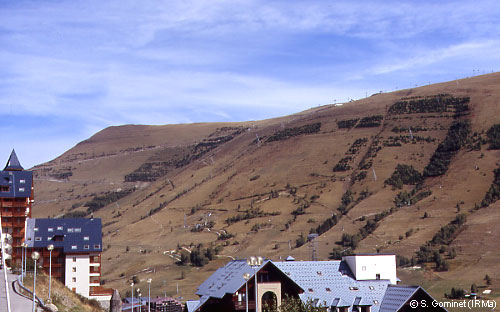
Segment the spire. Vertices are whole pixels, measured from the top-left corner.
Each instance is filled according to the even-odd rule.
[[[19,161],[14,149],[13,149],[7,163],[5,168],[3,169],[6,170],[24,170]]]

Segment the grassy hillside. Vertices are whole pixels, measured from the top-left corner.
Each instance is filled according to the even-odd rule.
[[[56,305],[61,312],[102,312],[104,311],[95,300],[89,300],[79,295],[74,293],[53,277],[51,287],[51,293],[52,303]],[[37,273],[36,286],[36,295],[44,300],[48,299],[49,277],[45,274]],[[32,291],[33,289],[33,279],[32,275],[28,275],[24,281],[24,285]]]
[[[454,285],[469,288],[472,283],[480,284],[487,273],[491,278],[493,293],[498,295],[500,281],[497,244],[500,234],[494,226],[498,216],[498,202],[481,209],[481,204],[495,179],[493,171],[499,166],[500,151],[489,147],[488,129],[500,122],[500,74],[496,73],[462,80],[376,95],[339,106],[327,105],[281,118],[240,123],[214,123],[156,126],[129,125],[105,129],[52,161],[36,167],[34,217],[71,215],[103,218],[104,247],[103,266],[107,286],[126,291],[129,280],[136,274],[146,289],[146,278],[152,277],[154,292],[194,299],[197,286],[218,267],[230,259],[258,255],[278,260],[292,254],[297,259],[311,259],[311,245],[303,240],[311,232],[321,232],[316,240],[318,260],[348,252],[393,252],[422,267],[420,271],[401,269],[403,283],[425,283],[434,295],[441,296]],[[176,264],[182,257],[198,261],[200,251],[213,259],[202,267]],[[454,220],[463,213],[465,218],[459,222]]]

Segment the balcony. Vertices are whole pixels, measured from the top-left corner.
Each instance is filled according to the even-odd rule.
[[[89,295],[92,296],[109,296],[113,294],[113,289],[109,288],[105,288],[100,286],[91,286],[89,291]]]
[[[91,265],[94,264],[100,265],[100,257],[98,256],[90,256],[90,263]]]

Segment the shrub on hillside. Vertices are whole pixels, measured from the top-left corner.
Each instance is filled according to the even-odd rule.
[[[288,139],[292,137],[304,134],[311,134],[319,132],[321,128],[321,123],[312,123],[314,124],[310,124],[299,127],[287,128],[283,130],[278,131],[271,136],[265,141],[268,142],[280,141]]]
[[[490,144],[489,149],[500,149],[500,124],[494,124],[487,132],[487,136]]]
[[[424,168],[424,177],[443,175],[447,170],[453,156],[459,151],[461,147],[465,145],[470,134],[470,123],[467,121],[454,121],[450,127],[444,140],[438,146],[431,158],[429,164]]]
[[[404,185],[414,185],[418,184],[422,182],[422,175],[415,169],[410,165],[398,164],[396,168],[392,174],[391,177],[384,181],[385,184],[391,185],[395,187],[400,189]]]

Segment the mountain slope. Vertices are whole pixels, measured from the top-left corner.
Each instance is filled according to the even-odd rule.
[[[445,249],[443,257],[453,249],[457,257],[447,260],[449,271],[437,272],[432,261],[425,264],[430,277],[466,287],[474,282],[480,284],[485,273],[492,277],[494,285],[500,285],[500,266],[491,260],[499,253],[492,247],[500,234],[492,230],[497,214],[496,204],[480,210],[471,209],[481,202],[494,179],[493,170],[498,167],[499,151],[488,149],[486,132],[492,125],[500,123],[499,87],[500,73],[373,96],[339,106],[327,105],[285,117],[253,122],[152,126],[129,125],[105,129],[48,163],[36,167],[34,216],[90,215],[103,218],[105,247],[103,269],[110,286],[126,290],[128,278],[137,273],[142,281],[152,275],[154,291],[174,293],[179,288],[185,298],[193,298],[196,286],[214,269],[230,258],[261,255],[275,259],[292,255],[298,259],[310,259],[312,244],[297,245],[311,230],[323,232],[315,241],[318,259],[327,259],[332,250],[363,252],[392,252],[410,258],[444,226],[451,224],[460,213],[467,213],[467,220],[446,243],[431,244],[434,249]],[[181,254],[195,252],[198,243],[219,248],[219,257],[202,268],[175,265]],[[399,165],[410,166],[425,176],[419,185],[396,183],[396,187],[385,183]],[[407,281],[420,281],[420,274],[402,270]],[[478,244],[468,237],[487,237],[491,243]],[[463,126],[464,138],[456,134],[453,129]],[[446,290],[444,285],[433,289],[440,296]]]

